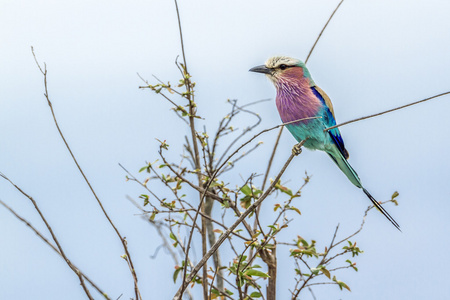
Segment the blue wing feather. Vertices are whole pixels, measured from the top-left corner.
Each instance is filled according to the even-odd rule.
[[[325,109],[324,114],[324,120],[323,120],[326,126],[329,127],[336,125],[336,122],[333,114],[326,102],[323,95],[317,90],[315,86],[314,85],[311,89],[315,95],[323,104]],[[343,156],[344,158],[348,159],[349,155],[346,149],[345,148],[344,142],[338,128],[336,128],[329,131],[328,132],[330,136],[336,145]]]

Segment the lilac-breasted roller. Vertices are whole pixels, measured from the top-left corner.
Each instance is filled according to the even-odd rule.
[[[277,94],[276,99],[276,105],[282,121],[287,124],[286,127],[298,142],[305,140],[304,145],[306,148],[325,151],[354,185],[361,188],[377,209],[398,229],[400,229],[397,223],[381,205],[372,196],[363,186],[359,177],[347,160],[350,156],[345,148],[343,139],[338,128],[335,128],[328,131],[323,130],[336,124],[333,107],[330,99],[323,90],[318,87],[313,80],[309,71],[304,63],[298,59],[282,56],[277,56],[271,58],[266,61],[265,65],[254,67],[250,71],[266,74],[276,87]],[[294,122],[293,121],[310,118],[302,121]],[[318,117],[313,119],[310,117]]]

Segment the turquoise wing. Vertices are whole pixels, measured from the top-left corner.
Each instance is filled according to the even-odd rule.
[[[325,108],[324,117],[323,121],[328,128],[337,124],[335,120],[333,107],[330,99],[323,90],[316,86],[311,87],[311,88],[316,97],[324,104]],[[344,142],[338,128],[336,128],[329,131],[328,132],[331,138],[334,142],[345,159],[348,159],[349,157],[348,151],[345,148]]]

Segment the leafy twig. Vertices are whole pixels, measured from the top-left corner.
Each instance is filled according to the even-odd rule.
[[[227,231],[222,234],[214,245],[210,249],[207,253],[194,268],[185,282],[190,282],[196,274],[205,263],[220,246],[224,241],[239,224],[258,206],[265,200],[281,177],[284,172],[291,162],[294,157],[292,153],[270,186],[263,194],[260,198],[250,205],[248,209],[243,213]],[[177,292],[174,297],[174,299],[181,299],[182,294],[187,285],[182,285]],[[299,144],[301,145],[305,142],[303,142]]]

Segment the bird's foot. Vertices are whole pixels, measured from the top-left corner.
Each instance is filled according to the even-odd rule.
[[[292,149],[292,154],[296,156],[297,156],[302,153],[302,148],[301,148],[303,144],[301,143],[299,143],[295,145],[294,146]]]

